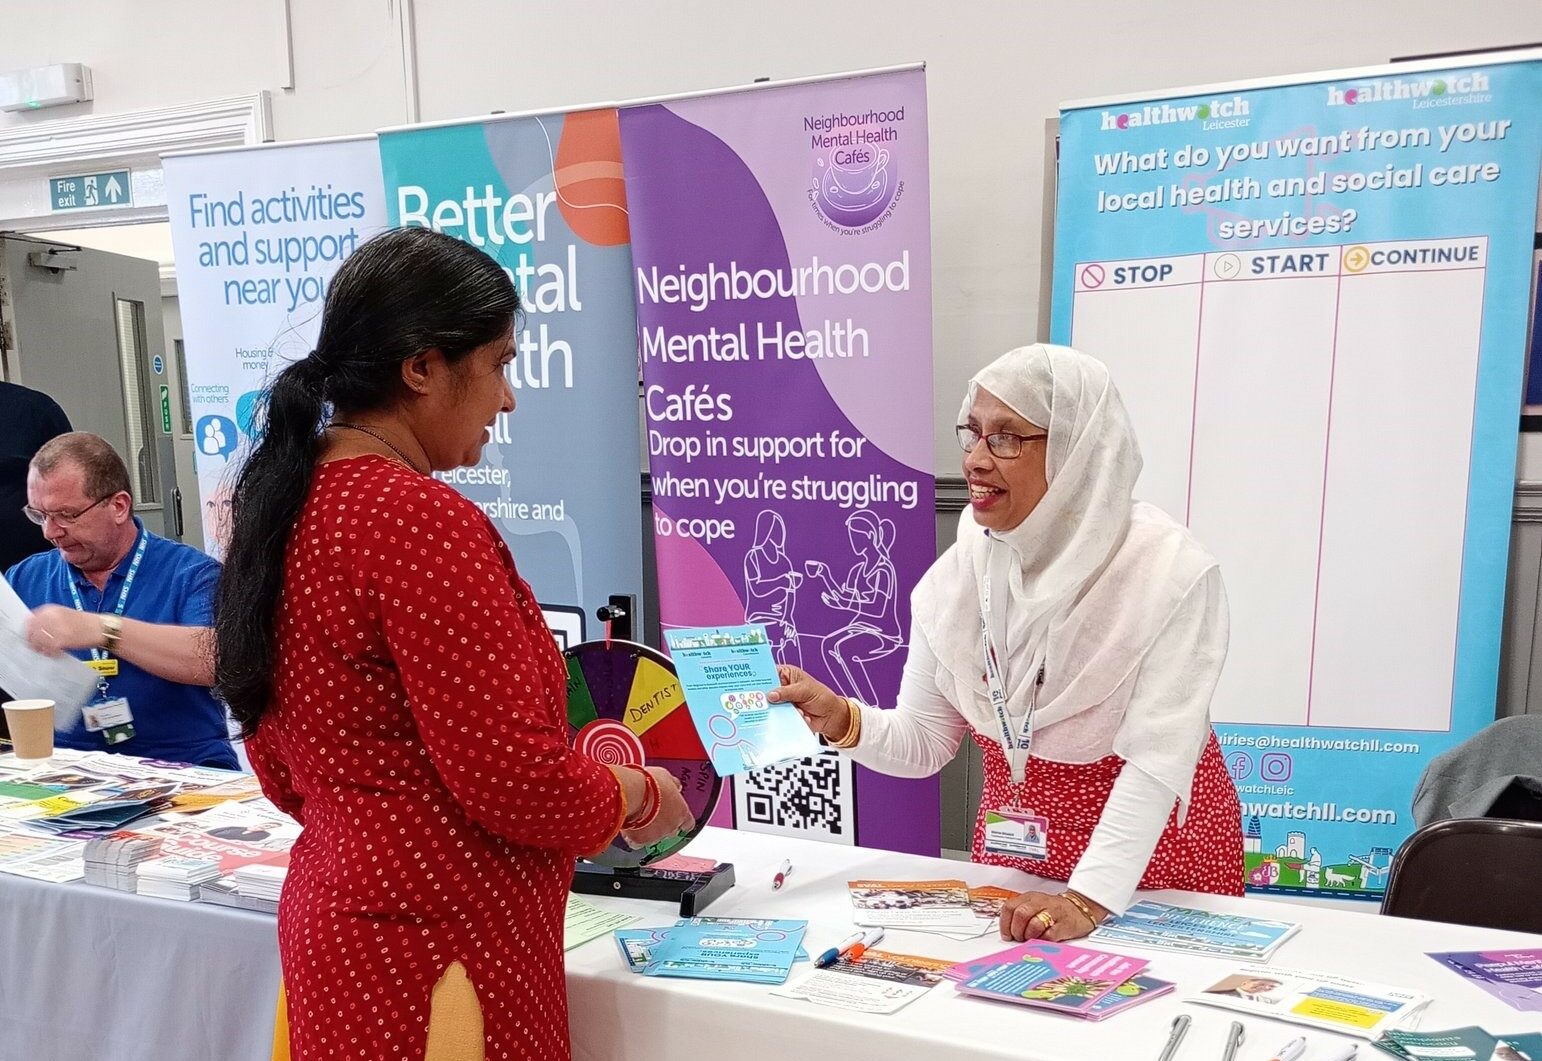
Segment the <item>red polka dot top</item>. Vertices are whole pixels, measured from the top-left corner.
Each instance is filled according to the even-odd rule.
[[[287,549],[277,635],[274,702],[247,746],[266,795],[303,824],[280,905],[279,930],[295,1061],[421,1058],[432,987],[453,960],[465,965],[483,1008],[488,1060],[569,1057],[561,938],[564,907],[577,856],[605,848],[624,815],[618,782],[607,768],[570,750],[567,740],[565,667],[535,602],[499,535],[480,510],[449,487],[381,456],[361,456],[321,464]]]

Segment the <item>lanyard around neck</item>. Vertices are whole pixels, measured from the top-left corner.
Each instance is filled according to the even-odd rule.
[[[1009,767],[1012,783],[1020,786],[1025,782],[1028,762],[1031,754],[1033,718],[1039,692],[1044,680],[1044,662],[1042,656],[1029,661],[1036,670],[1028,707],[1019,726],[1014,727],[1008,710],[1006,689],[991,634],[991,587],[993,568],[988,555],[983,578],[980,582],[981,636],[986,678],[990,700],[998,728],[998,738]],[[995,550],[995,541],[992,537],[990,549]]]
[[[132,561],[124,579],[113,613],[121,618],[124,614],[130,591],[146,551],[148,539],[148,532],[140,531]],[[86,609],[72,574],[67,574],[67,580],[75,609],[83,613]],[[106,652],[100,649],[91,649],[92,660],[108,659]]]

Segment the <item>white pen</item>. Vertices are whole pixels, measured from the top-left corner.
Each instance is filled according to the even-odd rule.
[[[1358,1053],[1358,1044],[1349,1044],[1338,1052],[1329,1055],[1320,1061],[1354,1061]]]
[[[1288,1042],[1277,1051],[1270,1061],[1297,1061],[1304,1054],[1306,1047],[1306,1039],[1302,1036]]]
[[[845,956],[853,961],[859,960],[866,951],[883,940],[885,936],[885,930],[880,927],[868,930],[864,935],[862,941],[850,949]]]

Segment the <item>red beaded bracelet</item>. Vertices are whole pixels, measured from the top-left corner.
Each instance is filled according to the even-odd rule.
[[[660,813],[662,804],[661,794],[656,780],[648,770],[636,767],[630,767],[641,772],[645,785],[645,794],[638,817],[626,820],[623,824],[624,828],[631,830],[645,828],[653,823]]]

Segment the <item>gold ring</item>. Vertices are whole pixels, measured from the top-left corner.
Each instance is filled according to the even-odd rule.
[[[1032,919],[1042,925],[1045,931],[1050,930],[1055,924],[1055,918],[1046,910],[1042,910]]]

